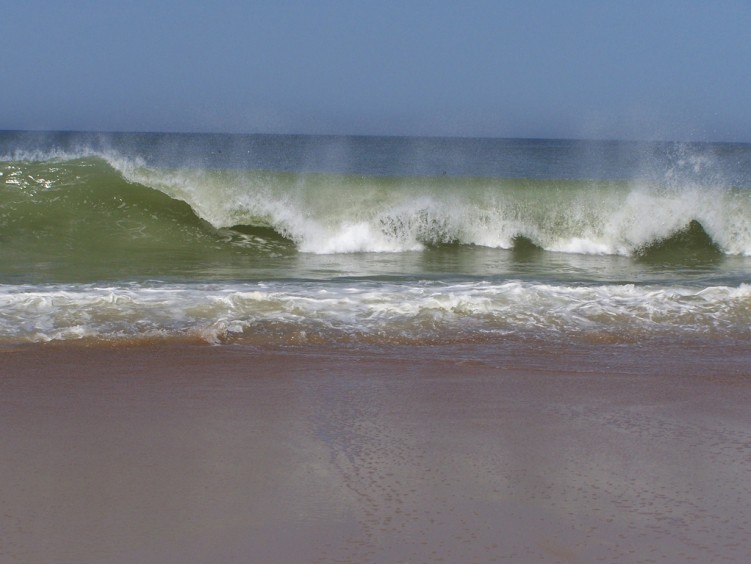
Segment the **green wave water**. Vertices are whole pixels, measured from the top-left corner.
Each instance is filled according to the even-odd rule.
[[[150,187],[129,181],[102,158],[91,157],[57,162],[7,163],[1,164],[3,184],[0,193],[0,268],[6,278],[23,277],[30,273],[44,279],[47,272],[56,277],[90,279],[179,273],[231,266],[237,262],[243,263],[258,254],[274,255],[292,252],[291,245],[272,231],[260,229],[250,233],[217,229],[196,215],[189,205]]]
[[[0,267],[5,278],[50,272],[64,278],[78,272],[85,278],[164,275],[194,272],[250,271],[259,267],[272,267],[273,260],[303,254],[449,252],[457,247],[514,250],[516,256],[532,257],[539,250],[569,254],[618,255],[662,263],[716,262],[719,257],[751,255],[751,191],[744,189],[704,189],[643,186],[622,182],[431,177],[375,177],[333,174],[204,169],[159,169],[128,160],[91,156],[83,158],[1,162],[0,167]]]

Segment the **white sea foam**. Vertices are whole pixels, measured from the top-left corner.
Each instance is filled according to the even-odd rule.
[[[0,286],[0,339],[11,342],[61,340],[88,338],[112,339],[159,336],[197,336],[213,343],[242,336],[273,341],[304,333],[331,340],[369,338],[419,340],[431,337],[470,340],[479,336],[516,334],[535,336],[608,334],[632,338],[676,334],[720,335],[749,337],[751,330],[751,285],[699,288],[622,285],[570,286],[511,281],[503,283],[471,282],[457,284],[423,283],[314,284],[268,283],[229,286],[209,285],[127,285],[104,287],[77,285],[37,287],[19,286]]]

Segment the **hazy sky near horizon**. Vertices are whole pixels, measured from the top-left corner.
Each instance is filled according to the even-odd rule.
[[[175,131],[551,137],[751,141],[751,2],[745,0],[704,2],[690,0],[574,1],[543,0],[507,1],[326,1],[306,2],[217,0],[211,3],[173,0],[2,2],[3,20],[0,24],[0,129]]]

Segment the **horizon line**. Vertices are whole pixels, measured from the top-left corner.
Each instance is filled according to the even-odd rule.
[[[379,134],[369,133],[299,133],[261,132],[236,132],[173,130],[161,131],[157,130],[79,129],[8,129],[0,128],[0,133],[77,134],[86,134],[93,135],[102,134],[125,135],[193,135],[246,137],[251,136],[305,137],[356,138],[392,138],[415,139],[446,139],[528,141],[567,141],[590,142],[619,143],[665,143],[688,144],[719,144],[750,145],[751,141],[703,140],[668,139],[664,138],[654,139],[640,138],[592,137],[559,137],[468,135]]]

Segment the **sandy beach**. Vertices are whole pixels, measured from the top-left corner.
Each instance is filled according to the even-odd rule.
[[[235,346],[172,345],[127,347],[36,346],[4,349],[0,354],[0,484],[0,559],[4,562],[555,562],[746,561],[751,555],[751,365],[743,349],[696,351],[642,345],[565,348],[525,346],[335,350],[315,347],[272,351]]]

